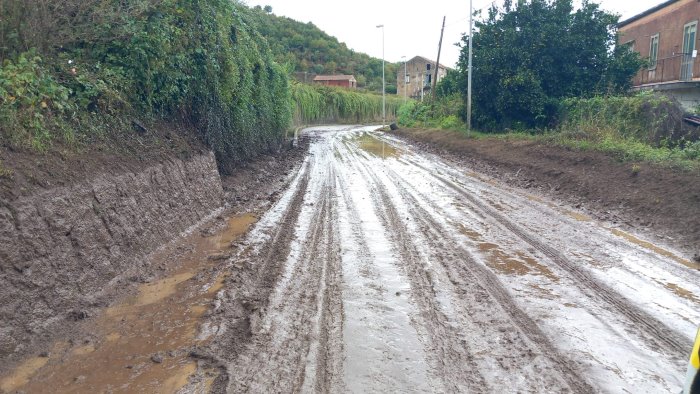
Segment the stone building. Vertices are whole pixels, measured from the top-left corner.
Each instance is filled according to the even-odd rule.
[[[435,69],[436,62],[420,56],[416,56],[400,66],[397,72],[397,96],[406,96],[416,99],[422,99],[424,96],[429,95],[432,87],[432,80],[435,74]],[[448,68],[440,63],[438,71],[438,81],[446,76]]]

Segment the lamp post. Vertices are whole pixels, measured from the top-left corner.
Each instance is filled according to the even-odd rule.
[[[469,27],[469,38],[468,69],[468,82],[467,105],[467,127],[468,137],[470,133],[472,125],[472,77],[473,65],[472,61],[473,49],[473,9],[472,0],[470,0]]]
[[[408,84],[407,77],[407,63],[406,56],[402,56],[401,58],[404,62],[404,77],[403,82],[404,80],[404,103],[406,103],[407,99]]]
[[[384,127],[386,123],[386,105],[385,82],[385,69],[384,48],[385,50],[384,42],[385,44],[384,37],[384,24],[375,26],[382,29],[382,106],[383,122],[382,127]]]

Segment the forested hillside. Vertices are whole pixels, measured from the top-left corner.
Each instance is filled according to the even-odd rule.
[[[382,59],[373,58],[363,53],[358,53],[348,48],[346,44],[324,32],[312,23],[304,23],[285,17],[275,15],[269,7],[263,8],[258,6],[253,8],[259,32],[266,38],[279,64],[288,64],[296,73],[323,74],[354,74],[358,82],[359,87],[374,91],[381,91],[382,85]],[[396,93],[396,78],[398,65],[386,62],[386,70],[387,92]]]

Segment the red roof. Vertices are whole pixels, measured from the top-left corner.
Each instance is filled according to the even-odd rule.
[[[353,75],[319,75],[314,78],[314,81],[343,81],[347,80],[352,81],[356,81]]]

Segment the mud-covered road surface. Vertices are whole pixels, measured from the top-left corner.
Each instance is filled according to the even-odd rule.
[[[430,155],[417,153],[409,146],[370,127],[335,126],[306,129],[305,133],[311,140],[310,154],[284,194],[251,230],[229,262],[231,273],[217,297],[216,307],[206,325],[213,336],[204,357],[220,374],[212,386],[214,391],[247,392],[679,392],[693,336],[700,320],[700,266],[676,251],[592,219],[567,206],[501,184],[482,175],[458,168]]]
[[[166,270],[163,276],[144,282],[130,298],[116,302],[80,326],[74,338],[66,338],[0,377],[0,392],[160,392],[164,393],[245,392],[567,392],[646,393],[679,392],[700,315],[700,265],[680,251],[590,217],[565,204],[501,182],[415,148],[373,127],[331,126],[306,129],[302,135],[311,142],[308,156],[277,165],[273,177],[230,179],[226,189],[234,208],[180,237],[150,257],[150,264]]]

